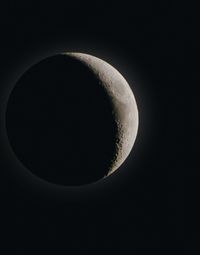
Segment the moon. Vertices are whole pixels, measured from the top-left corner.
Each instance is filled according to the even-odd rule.
[[[132,90],[126,80],[115,68],[105,61],[97,57],[88,54],[76,52],[63,52],[43,59],[28,68],[18,79],[10,92],[8,99],[6,113],[6,126],[8,141],[12,151],[24,169],[45,181],[63,186],[78,186],[96,182],[112,174],[122,165],[132,150],[137,134],[139,121],[137,104]]]
[[[88,67],[95,75],[99,80],[101,85],[110,97],[112,103],[113,111],[113,117],[116,123],[117,127],[117,131],[115,147],[115,154],[111,162],[108,172],[107,176],[111,174],[118,169],[128,156],[134,144],[137,134],[139,121],[138,114],[138,110],[135,98],[133,93],[129,85],[123,76],[112,66],[105,61],[101,59],[91,55],[82,53],[70,53],[66,52],[68,53],[63,53],[63,55],[69,56],[79,61]]]

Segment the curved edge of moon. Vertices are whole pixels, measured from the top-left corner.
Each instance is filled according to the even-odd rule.
[[[137,134],[139,122],[138,110],[135,98],[133,93],[130,87],[127,82],[121,74],[112,66],[103,60],[85,53],[65,52],[61,54],[64,55],[69,56],[76,59],[80,61],[90,69],[98,78],[101,82],[101,84],[107,92],[111,99],[113,107],[113,113],[116,124],[118,129],[116,141],[116,150],[114,158],[112,160],[107,176],[113,173],[117,169],[118,169],[128,156],[130,153],[134,144]]]

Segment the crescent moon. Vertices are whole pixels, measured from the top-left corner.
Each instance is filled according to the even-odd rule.
[[[101,86],[102,86],[109,96],[111,100],[113,109],[113,116],[115,121],[117,125],[117,132],[115,148],[115,154],[112,160],[107,176],[111,174],[121,166],[130,153],[134,144],[137,135],[138,127],[139,123],[138,110],[135,98],[133,93],[129,85],[123,76],[112,66],[103,60],[96,57],[88,54],[80,53],[66,52],[61,55],[66,55],[75,59],[79,61],[89,68],[93,72],[100,82]]]

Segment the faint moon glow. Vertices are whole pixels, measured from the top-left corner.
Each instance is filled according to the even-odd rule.
[[[63,52],[46,58],[37,63],[24,72],[17,82],[9,96],[6,113],[6,125],[9,142],[15,155],[22,165],[36,176],[51,183],[68,186],[84,185],[95,182],[110,175],[118,169],[130,154],[136,138],[139,125],[137,104],[133,93],[129,85],[122,75],[112,66],[103,60],[91,55],[75,52]]]

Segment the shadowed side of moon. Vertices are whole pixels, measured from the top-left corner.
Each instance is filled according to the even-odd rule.
[[[122,92],[120,96],[121,103],[116,104],[116,97],[112,96],[107,84],[116,84],[115,77],[110,76],[112,81],[106,83],[106,73],[97,70],[102,64],[98,66],[84,58],[90,56],[85,54],[79,55],[72,55],[60,54],[43,60],[26,71],[16,84],[12,91],[7,105],[6,120],[6,125],[9,142],[15,154],[24,166],[37,176],[49,182],[64,185],[81,185],[94,182],[102,178],[117,169],[125,159],[130,151],[135,139],[137,126],[137,119],[132,119],[131,111],[135,109],[130,108],[130,102],[126,100],[129,106],[128,112],[123,100],[124,89],[119,87],[114,93]],[[123,118],[127,113],[131,121],[125,123]],[[129,132],[134,135],[129,137]],[[91,56],[95,61],[98,59]],[[130,139],[129,144],[126,142]]]

